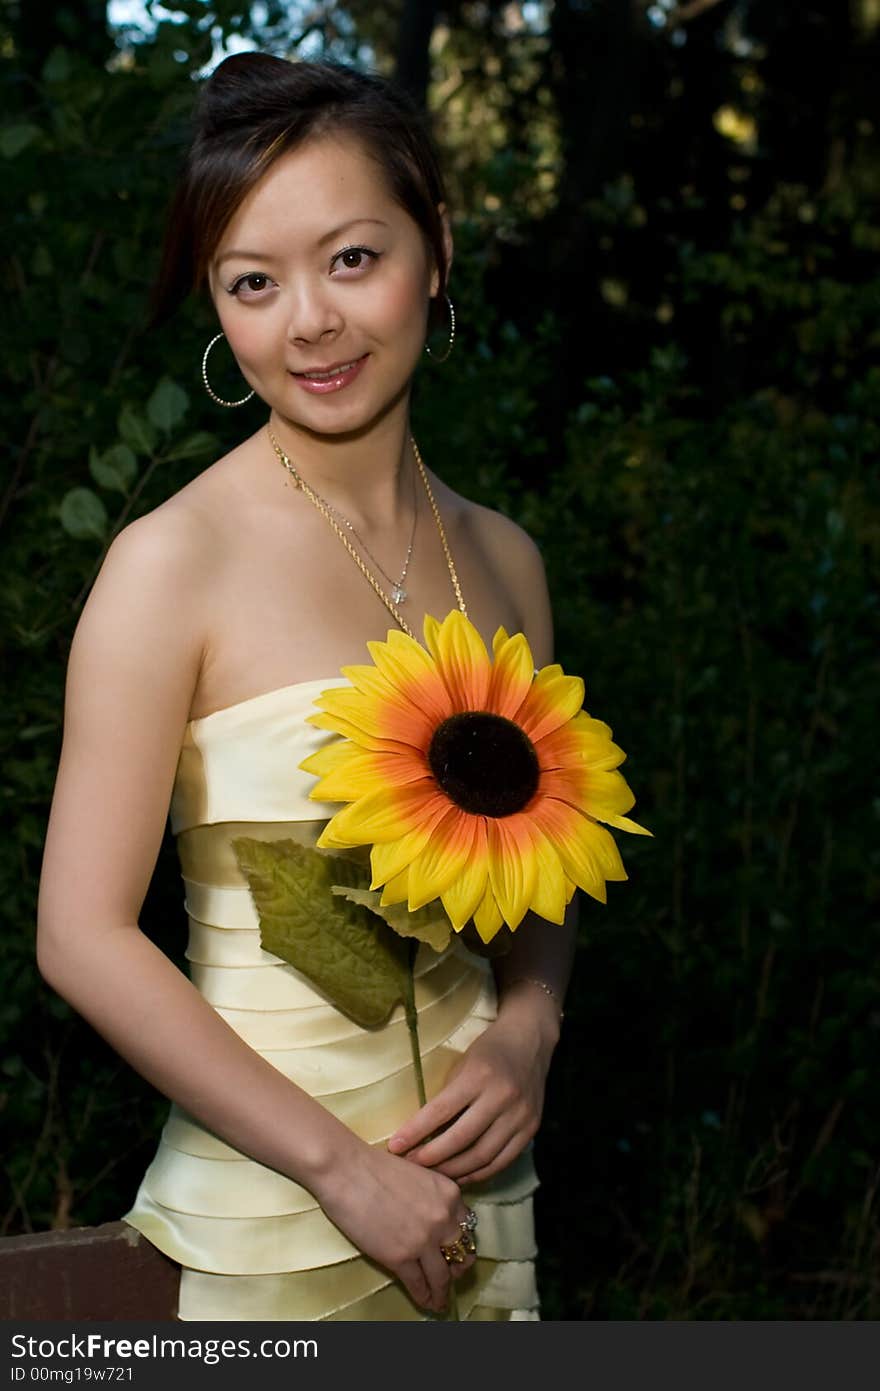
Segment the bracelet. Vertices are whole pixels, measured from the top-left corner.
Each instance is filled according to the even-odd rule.
[[[555,1003],[559,1011],[559,1017],[560,1023],[565,1019],[564,1011],[560,1005],[559,998],[555,990],[546,982],[538,978],[530,977],[516,977],[506,982],[508,987],[518,983],[528,983],[536,985],[544,991]]]

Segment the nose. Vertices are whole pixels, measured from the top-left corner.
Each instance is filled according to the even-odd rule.
[[[291,342],[311,343],[320,341],[323,337],[331,334],[338,335],[345,323],[329,286],[311,281],[302,283],[291,290],[288,325],[288,337]]]

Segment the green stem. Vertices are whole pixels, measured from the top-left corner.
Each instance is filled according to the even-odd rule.
[[[403,1000],[411,1046],[414,1070],[420,1106],[424,1106],[427,1100],[420,1049],[417,1013],[414,994],[414,966],[419,944],[417,939],[408,939],[409,967],[406,977]],[[453,1282],[450,1287],[449,1303],[443,1321],[460,1321],[456,1290]]]
[[[418,1027],[418,1019],[414,995],[414,966],[419,944],[417,939],[408,939],[409,955],[409,969],[407,973],[403,1002],[410,1039],[414,1070],[420,1106],[424,1106],[427,1099],[422,1065]]]

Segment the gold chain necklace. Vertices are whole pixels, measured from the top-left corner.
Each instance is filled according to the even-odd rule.
[[[378,571],[391,587],[391,597],[396,606],[404,602],[409,597],[404,585],[413,553],[418,515],[418,501],[416,491],[416,471],[412,470],[413,496],[413,518],[409,542],[402,571],[396,581],[386,572],[357,531],[352,522],[340,511],[322,499],[330,512],[341,521],[356,540],[363,551],[373,563]],[[301,483],[300,476],[291,463],[289,471]]]
[[[325,518],[379,598],[401,629],[409,636],[418,641],[399,611],[398,607],[382,588],[334,518],[330,506],[300,475],[270,429],[268,434],[275,453],[282,464],[294,480],[295,484]],[[467,611],[443,524],[416,441],[411,435],[410,440],[416,461],[436,524],[459,610],[467,618]]]

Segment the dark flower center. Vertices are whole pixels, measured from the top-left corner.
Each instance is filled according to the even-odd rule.
[[[536,792],[539,779],[539,762],[533,745],[520,727],[506,718],[487,712],[476,711],[457,714],[443,721],[434,732],[428,752],[429,765],[438,784],[455,804],[468,813],[498,818],[510,815],[522,809]]]

